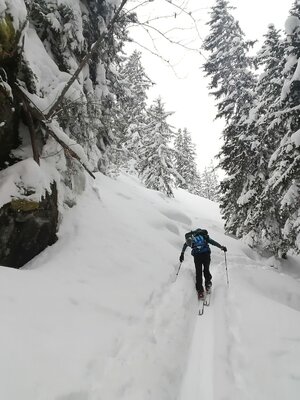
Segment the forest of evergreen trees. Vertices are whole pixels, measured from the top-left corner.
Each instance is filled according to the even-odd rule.
[[[215,97],[217,108],[217,118],[223,118],[226,122],[223,132],[224,144],[220,153],[220,165],[226,173],[226,177],[221,184],[221,209],[226,222],[226,231],[243,239],[252,247],[284,257],[288,250],[300,251],[300,79],[300,0],[294,0],[283,33],[273,25],[268,26],[261,48],[255,56],[248,52],[255,43],[246,39],[244,34],[232,13],[233,9],[227,0],[217,0],[210,13],[209,28],[210,32],[203,45],[209,57],[203,68],[210,79],[210,93]]]
[[[227,0],[217,0],[210,13],[209,33],[202,46],[207,58],[203,68],[210,81],[209,88],[216,101],[217,117],[224,121],[223,137],[224,143],[219,155],[219,165],[226,174],[219,187],[213,163],[200,173],[197,164],[196,148],[187,127],[172,127],[168,121],[170,114],[160,96],[149,105],[148,92],[153,83],[143,67],[141,52],[135,51],[128,56],[124,50],[126,43],[130,42],[130,26],[139,23],[136,13],[128,7],[127,0],[14,0],[0,0],[0,104],[1,108],[0,135],[0,173],[32,157],[54,182],[43,186],[43,197],[48,196],[61,207],[73,205],[85,182],[83,169],[91,175],[97,170],[112,176],[122,170],[139,175],[147,188],[161,191],[168,196],[173,196],[173,188],[178,187],[212,200],[220,201],[227,232],[245,240],[247,244],[263,252],[283,256],[291,249],[300,252],[300,35],[300,0],[293,2],[284,32],[271,25],[267,29],[262,46],[254,56],[253,47],[256,42],[247,40],[232,12],[232,8]],[[14,189],[23,200],[37,199],[39,191],[32,184],[28,186],[23,175],[21,181],[14,182]],[[56,215],[51,224],[58,224]],[[7,218],[7,211],[1,210],[2,214]],[[5,249],[8,238],[1,245]]]
[[[215,200],[218,184],[214,171],[208,167],[204,175],[197,172],[195,147],[187,129],[177,131],[168,122],[169,113],[165,108],[163,100],[158,98],[149,105],[147,92],[153,83],[147,76],[141,62],[141,55],[137,50],[128,56],[123,49],[130,40],[128,27],[140,24],[135,11],[139,3],[126,0],[0,0],[0,182],[4,182],[0,189],[0,264],[17,267],[21,266],[57,239],[56,234],[64,208],[74,206],[77,197],[84,189],[87,181],[86,172],[95,179],[94,171],[113,175],[124,169],[139,176],[147,188],[161,191],[168,196],[173,196],[174,187],[180,187]]]
[[[118,76],[122,83],[122,92],[115,98],[110,115],[111,120],[109,124],[113,135],[112,145],[107,152],[108,163],[104,172],[108,174],[115,173],[123,169],[136,174],[141,178],[147,188],[160,191],[172,197],[174,187],[185,189],[191,193],[200,195],[211,200],[218,200],[219,183],[213,165],[206,167],[202,173],[198,172],[196,147],[187,128],[180,129],[176,132],[168,121],[168,117],[174,113],[166,111],[165,105],[160,97],[156,99],[148,107],[147,102],[148,97],[147,92],[153,83],[147,75],[142,64],[141,52],[135,51],[128,57],[124,57],[123,61],[117,66]]]

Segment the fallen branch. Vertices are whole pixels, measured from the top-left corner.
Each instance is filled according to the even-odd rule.
[[[41,121],[42,126],[50,136],[51,136],[61,145],[64,150],[65,154],[71,158],[71,157],[77,160],[88,173],[93,179],[96,179],[95,175],[91,172],[81,160],[77,153],[72,150],[68,145],[59,138],[47,124],[45,121]]]
[[[33,118],[29,107],[27,102],[23,100],[23,107],[26,117],[30,134],[32,148],[33,156],[34,161],[39,165],[40,165],[40,160],[39,153],[37,145],[36,136],[36,130],[34,124]]]
[[[28,96],[23,89],[19,86],[15,84],[16,90],[22,102],[24,110],[28,119],[28,124],[30,132],[34,157],[35,161],[39,164],[39,156],[37,152],[35,130],[33,122],[33,116],[39,121],[42,126],[47,132],[51,136],[61,145],[64,150],[66,155],[77,160],[88,173],[92,177],[95,179],[94,175],[81,160],[77,153],[72,150],[64,141],[59,138],[47,124],[47,122],[43,113],[37,106]]]
[[[20,99],[26,118],[30,135],[33,155],[34,162],[35,160],[38,165],[40,164],[39,159],[40,159],[39,154],[39,153],[36,141],[36,131],[33,118],[31,109],[29,105],[29,98],[19,86],[15,84],[14,87],[16,94]]]

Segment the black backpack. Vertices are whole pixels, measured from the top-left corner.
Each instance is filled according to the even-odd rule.
[[[187,246],[192,247],[192,245],[194,237],[201,235],[202,236],[207,240],[208,238],[208,231],[204,229],[197,229],[193,231],[191,231],[185,234],[185,239]]]

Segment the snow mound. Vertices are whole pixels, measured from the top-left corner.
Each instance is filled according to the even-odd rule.
[[[14,198],[22,199],[24,198],[29,201],[35,201],[39,202],[44,195],[46,191],[51,192],[51,184],[56,177],[57,180],[57,172],[48,165],[45,161],[41,160],[41,164],[40,166],[31,158],[19,162],[5,169],[0,172],[0,208],[5,204],[9,203]]]

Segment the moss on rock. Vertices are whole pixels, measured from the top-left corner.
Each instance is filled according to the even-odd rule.
[[[39,202],[31,201],[24,199],[13,199],[10,204],[12,209],[19,212],[29,212],[38,209],[40,204]]]
[[[14,28],[11,16],[7,15],[5,17],[0,19],[0,59],[4,59],[7,57],[12,56],[10,55],[14,52],[16,45],[16,32]]]
[[[56,233],[58,221],[57,196],[56,183],[51,184],[51,191],[46,193],[40,202],[36,202],[23,199],[15,199],[0,208],[0,265],[15,268],[20,268],[48,246],[53,244],[57,239]]]

